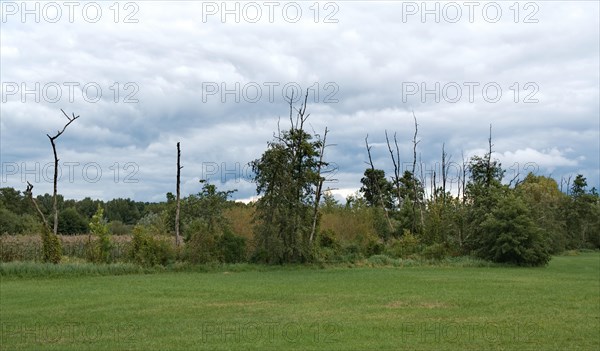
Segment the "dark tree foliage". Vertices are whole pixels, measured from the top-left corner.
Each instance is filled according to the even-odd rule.
[[[108,201],[105,205],[106,216],[109,221],[118,220],[126,224],[136,224],[138,220],[142,217],[138,208],[134,200],[129,199],[125,199],[119,198]]]
[[[475,251],[478,256],[495,262],[508,263],[524,266],[539,266],[547,264],[550,259],[547,242],[543,236],[541,230],[532,219],[529,210],[523,201],[511,193],[499,199],[496,205],[490,213],[486,215],[484,220],[481,224],[482,233],[481,234],[480,245]]]
[[[575,179],[570,190],[570,198],[565,203],[565,209],[567,233],[567,248],[571,249],[586,248],[600,248],[600,222],[599,218],[600,212],[600,200],[598,194],[594,189],[587,193],[587,180],[583,175],[579,174]]]
[[[464,243],[464,248],[466,253],[481,248],[485,240],[482,228],[482,223],[487,215],[494,209],[499,200],[506,196],[509,189],[501,183],[504,172],[499,162],[491,159],[491,154],[487,153],[485,157],[473,156],[469,164],[470,179],[466,187],[466,197],[468,204],[466,215],[466,233]]]
[[[58,233],[68,235],[81,234],[85,234],[89,232],[88,220],[77,212],[76,208],[70,207],[60,211],[58,219]]]
[[[310,262],[314,257],[314,242],[310,242],[316,189],[320,179],[318,171],[321,146],[321,140],[313,140],[313,136],[302,129],[308,115],[304,114],[306,103],[298,111],[295,123],[290,112],[291,126],[289,130],[283,131],[272,141],[268,143],[268,148],[259,159],[251,162],[258,194],[262,195],[256,204],[256,230],[255,237],[256,245],[255,260],[270,263]]]
[[[231,207],[233,203],[228,199],[235,190],[223,191],[217,190],[216,186],[205,182],[201,192],[183,199],[181,206],[182,219],[184,238],[186,243],[185,256],[192,263],[204,263],[216,261],[231,263],[246,261],[246,242],[244,238],[237,236],[232,232],[229,221],[225,216],[225,210]]]
[[[92,200],[89,196],[83,199],[75,202],[74,206],[79,214],[90,220],[96,212],[99,205],[102,206],[103,202],[99,200]]]
[[[393,209],[393,185],[386,179],[385,172],[379,169],[373,169],[369,168],[364,171],[364,176],[361,180],[362,188],[361,186],[360,191],[363,195],[369,206],[376,207],[383,205],[386,209],[391,210]]]
[[[184,228],[183,232],[186,240],[193,234],[185,228],[194,221],[201,221],[205,226],[207,231],[219,235],[221,235],[229,229],[229,223],[227,219],[224,215],[224,211],[230,207],[232,203],[228,199],[236,190],[221,191],[217,190],[216,186],[205,182],[201,191],[197,194],[188,196],[182,200],[181,210],[182,214],[181,219]],[[175,212],[175,205],[174,198],[168,203],[172,205],[169,209],[170,217],[174,218]]]
[[[560,192],[557,182],[551,178],[543,176],[539,176],[529,173],[524,180],[515,187],[516,194],[523,200],[531,212],[531,216],[538,226],[542,229],[544,237],[548,240],[550,252],[554,254],[560,253],[566,249],[567,242],[566,238],[567,232],[566,221],[562,211],[565,203],[568,199],[567,195]]]
[[[36,200],[39,205],[40,209],[44,215],[48,217],[52,214],[53,208],[53,196],[47,193],[45,195],[37,195]],[[60,212],[64,208],[64,197],[58,193],[57,198],[57,207]],[[50,220],[51,224],[54,222]]]
[[[0,208],[0,235],[5,234],[17,234],[22,233],[24,229],[23,225],[21,221],[21,217],[13,212],[5,208]]]
[[[414,176],[412,172],[407,170],[403,174],[399,181],[398,202],[400,207],[398,216],[399,224],[400,222],[398,233],[403,233],[407,230],[414,234],[418,234],[422,232],[423,228],[421,228],[421,212],[419,208],[423,202],[424,198],[424,189],[419,179]]]
[[[35,212],[25,195],[19,191],[15,189],[9,187],[0,188],[0,208],[6,209],[14,214],[30,214],[35,215]]]

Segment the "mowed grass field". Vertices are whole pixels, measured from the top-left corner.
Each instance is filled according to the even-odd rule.
[[[598,350],[600,346],[600,253],[586,253],[575,256],[556,256],[546,268],[520,268],[504,267],[482,268],[443,267],[375,268],[276,268],[259,271],[195,273],[167,273],[42,279],[2,278],[0,296],[1,350],[174,350],[200,349],[209,350],[568,350]]]

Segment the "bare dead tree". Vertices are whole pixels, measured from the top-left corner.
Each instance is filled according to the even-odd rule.
[[[395,155],[391,148],[390,141],[388,136],[387,129],[385,132],[386,140],[388,148],[392,161],[394,168],[394,179],[393,179],[397,194],[398,200],[398,207],[401,208],[403,200],[401,194],[401,184],[400,180],[401,176],[400,160],[399,147],[397,141],[397,132],[394,133],[394,140],[396,155]]]
[[[431,198],[435,201],[437,201],[437,187],[436,172],[435,167],[433,171],[432,171],[431,190],[432,188]]]
[[[61,111],[68,120],[68,122],[64,125],[62,130],[57,131],[56,135],[52,136],[47,134],[52,146],[54,157],[54,166],[53,189],[53,204],[54,220],[53,233],[57,236],[58,226],[58,220],[57,197],[57,189],[58,167],[58,162],[59,160],[57,155],[56,146],[55,142],[57,138],[61,136],[69,125],[79,117],[74,115],[74,112],[70,118],[61,108]]]
[[[275,139],[285,144],[291,151],[291,163],[295,172],[299,175],[302,171],[303,154],[301,149],[302,147],[303,138],[301,134],[304,133],[304,124],[310,115],[306,113],[309,91],[307,90],[304,100],[299,108],[294,108],[294,98],[293,91],[289,101],[289,108],[290,134],[299,133],[299,135],[291,138],[290,142],[281,136],[280,126],[278,122],[278,134]],[[295,210],[291,220],[294,233],[298,227],[299,228],[301,221],[300,214]],[[295,187],[294,199],[300,199],[301,197],[302,187],[296,186]],[[296,112],[295,121],[294,120],[294,112]]]
[[[412,112],[414,121],[415,131],[413,138],[413,163],[412,167],[413,185],[414,196],[413,201],[413,234],[416,230],[416,210],[418,205],[421,213],[421,218],[423,221],[422,211],[419,204],[418,197],[416,172],[417,154],[417,146],[420,141],[421,140],[417,140],[418,132],[418,125],[416,117],[413,110]],[[421,169],[421,178],[423,178],[422,175],[422,166]]]
[[[27,185],[28,183],[25,193],[29,198],[35,208],[40,216],[43,222],[43,224],[48,232],[50,232],[50,229],[47,221],[45,216],[38,206],[37,202],[33,196],[32,193],[33,186],[28,180]]]
[[[462,167],[462,175],[461,179],[462,185],[462,202],[463,206],[465,204],[466,196],[466,183],[467,167],[467,163],[464,157],[464,151],[462,150],[461,149]]]
[[[489,131],[488,146],[488,150],[486,162],[486,185],[488,188],[491,186],[492,178],[491,161],[493,144],[492,143],[492,126],[490,123]]]
[[[520,181],[519,179],[520,175],[520,173],[518,170],[515,175],[511,180],[508,185],[510,188],[513,184],[513,182],[515,183],[514,185],[515,187],[519,185]]]
[[[177,164],[176,187],[176,203],[175,224],[176,246],[180,245],[180,190],[180,172],[183,167],[180,164],[180,158],[181,154],[180,149],[180,142],[177,142]]]
[[[563,185],[564,184],[566,188],[566,195],[570,195],[570,191],[571,185],[570,186],[572,175],[569,175],[567,179],[565,179],[563,175],[563,177],[561,177],[561,191],[562,193]]]
[[[383,196],[382,190],[376,180],[375,179],[374,183],[376,190],[379,194],[379,201],[390,229],[393,232],[394,229],[390,219],[386,208],[383,200]],[[373,173],[374,176],[375,173],[375,168],[372,159],[371,152],[371,146],[369,146],[368,141],[368,134],[365,138],[365,142],[367,151],[368,152],[369,164]]]
[[[446,189],[448,173],[449,169],[449,164],[452,156],[448,156],[448,155],[445,150],[445,142],[442,147],[442,163],[441,167],[442,177],[442,199],[444,204],[446,200]]]
[[[419,180],[422,187],[423,193],[421,199],[417,196],[415,196],[416,201],[419,211],[421,228],[425,228],[424,219],[424,214],[423,216],[424,208],[424,201],[423,201],[427,196],[425,184],[425,178],[422,157],[421,153],[419,153]],[[415,190],[415,195],[417,194],[416,189]],[[435,175],[435,171],[433,175],[434,177]]]
[[[326,126],[324,133],[321,145],[319,158],[319,162],[317,168],[317,178],[318,180],[316,189],[313,216],[313,220],[311,232],[309,239],[309,243],[312,243],[315,235],[317,225],[318,217],[318,213],[319,205],[322,194],[322,188],[324,179],[321,175],[322,166],[326,165],[323,160],[324,156],[324,152],[326,147],[326,138],[329,131]]]

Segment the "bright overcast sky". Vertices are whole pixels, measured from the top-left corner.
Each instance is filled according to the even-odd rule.
[[[282,128],[288,127],[288,106],[283,96],[295,89],[311,89],[309,100],[309,129],[321,133],[326,125],[330,130],[326,159],[337,164],[336,181],[328,184],[340,197],[357,190],[368,160],[363,141],[368,133],[375,164],[389,175],[393,171],[383,132],[397,133],[402,163],[412,163],[413,110],[419,122],[419,155],[425,177],[439,164],[442,144],[454,162],[486,150],[489,127],[492,123],[495,155],[507,169],[507,181],[519,171],[522,179],[529,170],[558,178],[583,172],[591,186],[599,186],[600,115],[599,8],[598,1],[470,2],[420,2],[364,1],[228,2],[225,8],[222,2],[163,1],[105,2],[1,2],[1,72],[2,92],[0,146],[3,185],[25,190],[27,180],[35,184],[34,193],[51,192],[53,155],[46,133],[55,134],[67,121],[60,110],[80,116],[57,141],[62,174],[58,190],[68,198],[129,198],[146,201],[162,201],[168,191],[175,192],[176,142],[182,144],[182,193],[198,193],[203,177],[225,189],[238,189],[235,199],[248,199],[256,194],[247,163],[261,155],[277,128],[279,116]]]

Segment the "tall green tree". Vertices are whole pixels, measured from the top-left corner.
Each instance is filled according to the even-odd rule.
[[[113,246],[110,240],[108,226],[104,216],[103,208],[99,205],[89,224],[90,232],[96,237],[96,241],[94,242],[93,246],[89,248],[90,252],[89,258],[94,262],[110,263],[111,259],[110,253]]]
[[[400,224],[398,232],[401,233],[408,231],[416,235],[420,235],[423,229],[422,227],[423,219],[421,217],[423,213],[421,206],[423,205],[424,195],[424,189],[420,180],[416,178],[411,171],[406,170],[402,175],[398,182],[399,186],[398,195],[400,197],[397,201],[399,205],[399,212],[397,216]]]
[[[554,179],[543,176],[539,176],[529,173],[524,180],[515,187],[516,194],[522,199],[530,210],[533,219],[542,230],[544,237],[548,238],[550,252],[554,254],[559,253],[565,250],[567,242],[567,231],[565,218],[563,214],[563,205],[568,199],[566,195],[560,191],[557,183]]]
[[[360,191],[370,207],[383,207],[388,210],[393,210],[393,186],[386,178],[385,171],[378,169],[373,169],[369,168],[365,170],[363,178],[361,180],[362,187],[361,185]]]
[[[468,165],[468,169],[470,177],[465,190],[467,202],[466,219],[467,223],[464,244],[465,253],[478,249],[485,245],[483,241],[485,240],[482,225],[486,215],[490,213],[495,207],[499,200],[507,194],[508,187],[502,185],[502,181],[505,171],[502,169],[501,164],[498,160],[492,159],[492,150],[491,127],[490,128],[490,136],[488,140],[489,148],[487,153],[482,157],[476,155],[471,158]]]
[[[258,194],[261,196],[256,204],[255,220],[256,260],[271,263],[305,262],[314,259],[314,244],[316,240],[311,241],[311,237],[317,188],[322,179],[319,174],[320,165],[321,140],[306,132],[303,127],[307,119],[305,98],[304,104],[297,110],[297,114],[294,119],[292,103],[290,101],[290,130],[281,131],[269,144],[267,149],[260,158],[251,162]]]
[[[587,192],[587,179],[579,173],[574,180],[570,190],[570,197],[565,206],[566,222],[568,235],[567,242],[567,247],[572,249],[577,248],[596,248],[600,247],[600,223],[598,219],[598,209],[600,201],[597,193],[595,190]]]
[[[203,222],[209,231],[214,232],[223,232],[230,226],[223,212],[232,205],[229,201],[229,197],[237,190],[219,191],[216,186],[207,182],[204,182],[202,189],[198,194],[191,195],[183,199],[181,208],[182,214],[182,222],[184,226],[195,220],[199,220]],[[175,205],[174,200],[171,204]],[[172,214],[174,217],[174,208]],[[187,237],[190,237],[188,232]]]
[[[532,219],[528,207],[522,200],[509,191],[505,196],[501,197],[490,213],[486,214],[481,225],[482,233],[479,241],[480,245],[475,251],[478,256],[495,262],[508,263],[524,266],[539,266],[547,264],[550,259],[550,254],[548,248],[548,241],[542,234],[541,230]]]

